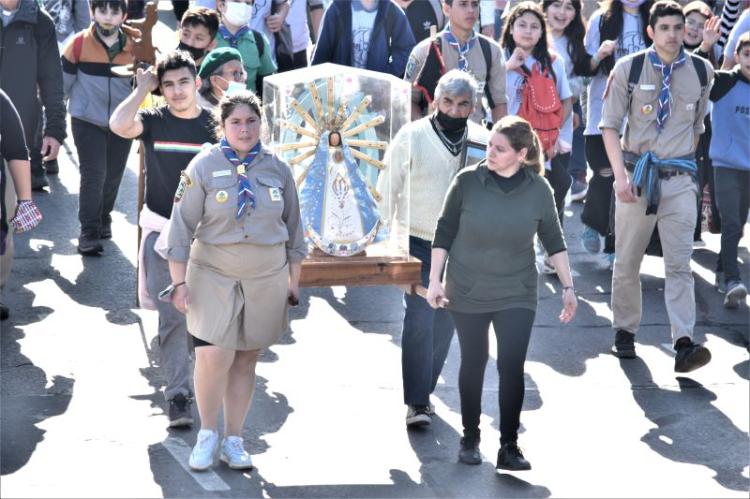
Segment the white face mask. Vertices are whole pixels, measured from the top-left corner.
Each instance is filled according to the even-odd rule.
[[[227,89],[224,91],[224,95],[229,96],[239,92],[245,91],[247,88],[245,84],[240,82],[233,81],[229,81]]]
[[[226,8],[223,16],[228,23],[237,26],[241,26],[245,25],[250,21],[252,14],[253,6],[245,3],[231,2],[226,2],[225,4]]]

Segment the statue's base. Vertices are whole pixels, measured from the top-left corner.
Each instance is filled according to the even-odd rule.
[[[350,286],[395,285],[411,289],[421,283],[421,261],[413,257],[392,257],[376,256],[368,257],[365,252],[349,257],[334,257],[326,254],[316,248],[307,259],[302,262],[301,287],[324,287],[337,285]]]

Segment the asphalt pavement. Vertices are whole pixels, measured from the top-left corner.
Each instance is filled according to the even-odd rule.
[[[478,467],[456,463],[461,427],[457,381],[460,353],[455,339],[433,400],[437,414],[428,430],[406,431],[401,387],[400,348],[402,293],[394,287],[339,287],[304,289],[300,307],[293,310],[290,331],[261,357],[253,405],[243,433],[257,469],[243,474],[218,463],[210,472],[190,473],[185,464],[198,430],[168,430],[158,352],[156,313],[136,308],[136,147],[131,155],[114,212],[113,235],[100,258],[82,257],[76,253],[78,169],[71,138],[60,156],[60,175],[51,177],[48,192],[33,195],[46,218],[31,234],[17,236],[12,276],[3,296],[12,316],[0,325],[0,497],[747,497],[750,486],[750,407],[747,302],[735,311],[725,310],[712,282],[720,236],[703,234],[707,245],[694,251],[697,317],[695,337],[713,351],[712,363],[688,375],[676,376],[663,297],[663,261],[649,256],[643,262],[643,326],[637,340],[638,359],[621,361],[611,355],[610,273],[603,259],[580,250],[580,204],[566,208],[565,225],[579,301],[578,317],[566,327],[556,319],[561,307],[559,282],[549,277],[540,277],[540,301],[526,366],[526,391],[519,442],[534,469],[527,472],[495,474],[494,463],[498,445],[497,373],[494,366],[494,339],[484,385],[481,450],[486,461]],[[748,282],[748,236],[740,249],[744,281]]]

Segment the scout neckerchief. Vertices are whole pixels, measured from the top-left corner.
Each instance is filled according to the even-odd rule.
[[[660,131],[664,128],[665,124],[671,113],[671,102],[672,98],[670,89],[672,80],[673,71],[686,63],[688,57],[685,51],[681,47],[679,56],[670,64],[663,64],[652,45],[647,52],[648,59],[654,67],[661,72],[662,78],[662,83],[659,95],[656,122],[657,130]]]
[[[239,42],[243,35],[252,29],[247,25],[242,26],[234,35],[223,25],[219,25],[219,32],[223,39],[229,43],[232,48],[237,48]]]
[[[260,151],[261,145],[259,140],[242,161],[240,161],[236,153],[229,145],[225,137],[220,142],[221,149],[225,156],[235,167],[238,175],[239,192],[238,197],[238,210],[235,218],[240,218],[248,205],[253,209],[255,206],[255,197],[249,180],[246,171],[248,167]]]
[[[458,69],[462,71],[467,71],[469,70],[467,57],[468,53],[477,41],[477,35],[473,31],[471,38],[462,46],[450,29],[450,24],[446,23],[444,30],[445,38],[449,45],[456,49],[458,53]]]

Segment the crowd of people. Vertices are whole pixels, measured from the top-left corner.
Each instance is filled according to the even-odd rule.
[[[459,385],[463,432],[457,459],[465,464],[479,464],[481,397],[491,323],[498,340],[500,431],[498,470],[531,469],[517,442],[524,391],[524,363],[536,312],[538,272],[558,275],[564,324],[574,320],[577,304],[563,225],[565,200],[583,201],[581,245],[590,253],[603,253],[612,270],[613,354],[622,359],[636,358],[635,339],[642,320],[640,266],[647,251],[664,256],[664,296],[675,354],[675,372],[690,372],[710,362],[711,352],[693,340],[696,313],[691,258],[704,230],[722,233],[715,285],[727,308],[738,308],[747,294],[737,257],[750,202],[750,14],[747,1],[604,0],[599,4],[577,0],[203,0],[174,3],[178,24],[174,50],[162,53],[153,67],[136,67],[134,44],[142,34],[125,22],[143,15],[145,1],[129,0],[0,0],[0,110],[2,283],[8,281],[14,232],[31,231],[42,219],[31,192],[44,190],[57,170],[56,157],[65,138],[68,113],[80,171],[78,252],[84,257],[100,256],[113,229],[111,216],[133,140],[141,141],[145,176],[138,281],[140,306],[157,310],[160,353],[170,427],[192,426],[195,397],[201,425],[188,465],[197,471],[210,468],[220,447],[220,459],[236,470],[253,467],[241,436],[252,398],[258,353],[278,340],[288,326],[288,307],[298,303],[301,265],[307,254],[292,169],[261,141],[261,92],[266,75],[331,62],[392,75],[412,84],[411,119],[389,143],[383,160],[392,173],[379,182],[388,214],[409,201],[409,252],[422,261],[421,279],[427,295],[406,294],[402,334],[403,393],[408,427],[428,427],[435,412],[430,400],[456,331],[461,351]],[[466,165],[468,143],[486,144],[486,157],[477,165]],[[711,122],[722,122],[722,134],[711,134]],[[223,441],[216,425],[223,405]],[[195,367],[191,377],[190,343],[195,347]]]

